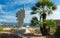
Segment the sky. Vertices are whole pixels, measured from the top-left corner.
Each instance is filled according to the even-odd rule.
[[[0,22],[17,22],[16,18],[17,20],[16,15],[16,14],[22,7],[23,9],[23,4],[25,4],[25,16],[24,23],[30,23],[30,19],[31,20],[33,16],[35,16],[39,17],[38,14],[34,15],[30,15],[31,10],[32,12],[31,7],[34,6],[34,4],[38,1],[36,0],[0,0]],[[48,16],[47,14],[47,19],[55,19],[53,20],[58,19],[60,19],[60,0],[50,0],[53,2],[57,5],[57,9],[54,11],[52,12],[54,13]]]

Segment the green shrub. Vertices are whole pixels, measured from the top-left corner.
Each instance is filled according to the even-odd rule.
[[[4,27],[0,26],[0,31],[3,31],[3,28]]]
[[[60,38],[60,26],[57,26],[56,33],[55,31],[55,36],[56,38]]]

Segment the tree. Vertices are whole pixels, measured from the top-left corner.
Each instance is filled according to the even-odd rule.
[[[56,10],[57,7],[56,6],[54,3],[51,1],[50,0],[38,0],[38,2],[35,4],[35,6],[32,7],[32,11],[31,14],[36,14],[39,13],[40,16],[40,19],[42,18],[42,22],[44,22],[44,20],[46,20],[46,15],[49,15],[52,14],[52,12],[53,10]],[[42,31],[43,32],[42,35],[47,35],[48,33],[46,33],[48,31],[46,30],[46,25],[43,23],[43,27],[42,28],[43,28],[43,31]],[[41,20],[40,21],[41,21]]]
[[[57,28],[55,34],[54,34],[56,38],[60,38],[60,26],[57,26]]]
[[[44,20],[44,22],[46,25],[47,27],[48,25],[48,28],[52,27],[52,28],[56,27],[56,21],[54,20]]]
[[[44,24],[46,24],[46,26],[49,36],[51,32],[52,33],[53,31],[53,34],[56,30],[55,31],[56,27],[56,21],[54,20],[44,20]]]
[[[39,24],[37,17],[33,17],[30,24],[31,27],[36,27],[37,24]]]

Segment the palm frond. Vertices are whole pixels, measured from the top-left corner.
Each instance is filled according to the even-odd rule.
[[[53,7],[52,5],[52,10],[56,10],[57,8],[55,4]]]
[[[32,10],[35,11],[38,9],[36,7],[32,7]]]
[[[34,27],[39,23],[37,17],[33,17],[30,23],[30,26]]]
[[[39,2],[38,1],[35,5],[37,6],[35,7],[40,7],[41,3]]]
[[[48,16],[49,15],[53,13],[50,9],[48,12]]]
[[[35,10],[34,12],[33,10],[31,13],[32,16],[32,14],[36,14]]]

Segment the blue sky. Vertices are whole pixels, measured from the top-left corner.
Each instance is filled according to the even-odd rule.
[[[16,12],[20,9],[21,9],[23,4],[25,4],[25,16],[24,23],[29,23],[31,19],[33,16],[37,16],[38,18],[38,14],[34,15],[30,15],[32,5],[33,7],[34,5],[37,1],[38,0],[0,0],[0,22],[17,22],[16,19],[17,19],[16,16]],[[60,19],[60,0],[52,0],[57,6],[57,10],[53,11],[53,14],[48,16],[47,15],[47,19]]]

